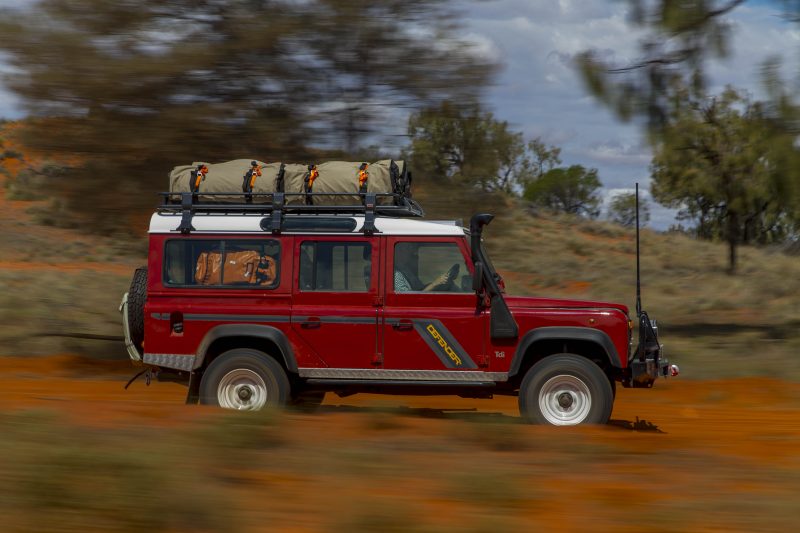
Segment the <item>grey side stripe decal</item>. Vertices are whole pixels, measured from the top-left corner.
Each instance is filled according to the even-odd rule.
[[[322,323],[351,324],[368,324],[375,325],[377,318],[375,317],[368,317],[330,316],[319,316],[319,321]],[[303,322],[307,321],[312,317],[308,316],[292,316],[292,322]]]
[[[265,322],[286,323],[290,322],[290,317],[286,315],[233,315],[211,314],[184,314],[184,320],[209,321],[226,321],[249,322]],[[323,316],[319,317],[321,323],[357,324],[376,324],[376,318],[372,317]],[[151,313],[152,318],[158,320],[170,320],[170,313]],[[311,317],[305,316],[293,316],[294,322],[301,322],[306,321]]]
[[[415,330],[437,356],[446,368],[457,368],[474,369],[478,367],[468,354],[444,325],[439,320],[429,319],[413,319],[413,325]]]
[[[211,314],[184,314],[184,320],[207,321],[226,321],[249,322],[280,322],[282,323],[289,322],[289,316],[271,315],[233,315]],[[170,315],[166,315],[167,320]]]

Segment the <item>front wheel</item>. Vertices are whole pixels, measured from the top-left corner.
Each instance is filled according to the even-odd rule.
[[[584,424],[604,424],[608,422],[613,406],[614,396],[609,380],[600,367],[591,361],[578,355],[568,354],[559,354],[547,357],[538,362],[527,372],[520,387],[519,400],[520,413],[524,419],[531,423],[565,426]]]
[[[277,361],[260,351],[249,349],[234,349],[219,355],[208,367],[201,380],[200,389],[200,403],[208,405],[217,405],[224,408],[239,410],[259,410],[268,406],[272,407],[285,405],[289,396],[290,386],[285,372]]]

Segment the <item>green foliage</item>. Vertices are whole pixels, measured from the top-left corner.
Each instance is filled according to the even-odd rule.
[[[729,88],[718,97],[704,98],[683,90],[677,91],[667,125],[656,148],[652,166],[654,199],[665,205],[681,209],[679,218],[697,221],[697,236],[708,239],[721,238],[729,244],[729,268],[732,273],[736,268],[736,247],[742,243],[767,243],[781,240],[794,232],[791,207],[792,185],[791,176],[778,161],[796,151],[789,137],[778,135],[772,130],[761,104],[752,102]]]
[[[565,168],[552,168],[526,185],[523,197],[535,206],[545,208],[555,212],[559,212],[595,218],[599,215],[601,199],[598,193],[601,183],[597,175],[597,169],[587,169],[580,165],[572,165]]]
[[[560,155],[561,149],[553,145],[548,147],[540,138],[535,138],[528,143],[528,149],[532,156],[529,160],[528,166],[530,169],[530,175],[525,178],[535,179],[540,177],[550,170],[559,166],[562,162]]]
[[[522,134],[509,131],[507,122],[496,120],[493,115],[476,104],[460,109],[448,101],[435,108],[429,108],[412,115],[409,120],[412,160],[415,171],[439,184],[471,186],[485,192],[500,191],[507,193],[523,192],[523,196],[536,206],[551,210],[594,218],[599,214],[600,198],[597,192],[601,186],[596,169],[586,169],[579,164],[561,168],[560,147],[546,145],[539,137],[524,144]]]
[[[438,106],[422,110],[409,118],[410,147],[415,171],[437,183],[466,185],[475,187],[484,192],[499,191],[512,194],[521,192],[530,183],[561,164],[559,147],[546,145],[539,137],[525,143],[522,134],[510,131],[507,122],[496,120],[491,112],[485,111],[476,103],[460,108],[449,101]]]
[[[608,218],[621,225],[627,227],[634,227],[636,222],[636,193],[621,193],[614,196],[611,201],[609,208]],[[650,210],[648,202],[644,199],[640,197],[639,202],[639,217],[641,226],[646,226],[650,219]]]
[[[493,115],[474,103],[465,107],[459,107],[450,102],[445,102],[438,106],[422,110],[410,117],[408,129],[411,142],[413,165],[417,172],[438,182],[474,185],[485,191],[500,190],[511,192],[515,184],[519,182],[525,148],[521,133],[510,132],[507,122],[496,120]]]
[[[726,58],[729,53],[730,32],[732,27],[724,17],[745,0],[629,0],[630,9],[629,24],[644,34],[639,43],[640,52],[635,62],[627,64],[613,64],[603,59],[600,53],[590,50],[578,55],[577,64],[587,89],[625,121],[643,117],[652,133],[658,133],[667,123],[674,86],[685,86],[701,91],[706,87],[706,62],[710,59]]]
[[[352,150],[369,134],[390,129],[383,110],[394,107],[423,107],[449,97],[461,102],[473,96],[485,83],[492,66],[475,55],[472,46],[458,38],[458,17],[443,0],[417,0],[375,3],[366,0],[252,1],[137,0],[105,1],[44,0],[0,16],[0,51],[16,72],[2,81],[22,100],[31,117],[20,136],[22,144],[43,153],[68,153],[76,159],[62,178],[51,180],[49,190],[65,197],[72,214],[105,222],[89,226],[107,231],[125,226],[119,215],[121,208],[150,209],[156,191],[165,189],[167,172],[175,165],[198,160],[216,161],[255,156],[265,160],[317,159],[322,155],[309,147],[322,144]],[[433,35],[442,46],[429,46]]]

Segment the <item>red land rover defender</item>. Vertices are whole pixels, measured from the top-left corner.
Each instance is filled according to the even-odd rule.
[[[559,425],[606,424],[612,411],[617,381],[626,387],[651,387],[658,376],[677,375],[677,368],[662,357],[655,322],[639,311],[639,346],[632,345],[633,322],[625,305],[604,302],[509,296],[482,243],[481,234],[493,215],[475,214],[467,230],[453,222],[421,221],[422,209],[408,198],[386,206],[373,194],[363,194],[361,206],[300,206],[281,193],[270,194],[269,203],[218,204],[198,202],[197,196],[165,194],[165,202],[151,218],[148,267],[137,270],[121,305],[127,348],[132,359],[146,365],[148,374],[155,371],[181,378],[189,385],[187,401],[245,410],[292,403],[319,404],[325,393],[448,394],[470,397],[518,395],[521,415],[529,422]]]

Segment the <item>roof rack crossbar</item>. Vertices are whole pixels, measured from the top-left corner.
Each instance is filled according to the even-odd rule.
[[[365,235],[370,235],[374,234],[376,230],[375,225],[375,217],[376,195],[375,193],[367,193],[364,199],[365,215],[363,230]]]
[[[417,202],[403,195],[392,193],[280,193],[217,193],[161,192],[162,204],[157,208],[160,213],[180,213],[182,218],[177,230],[185,234],[196,230],[192,225],[192,217],[197,214],[262,214],[270,217],[270,230],[274,233],[280,233],[284,214],[314,214],[365,215],[364,231],[367,235],[375,232],[375,216],[406,217],[423,217],[424,212]],[[357,204],[347,205],[313,205],[313,197],[348,196],[361,201]],[[391,198],[395,200],[390,204],[378,204],[380,198]],[[230,203],[231,198],[241,198],[241,203]],[[312,205],[305,204],[305,198],[312,198]],[[293,198],[304,201],[293,202]],[[252,203],[247,201],[252,195]],[[214,198],[219,198],[220,202],[215,202]]]
[[[181,193],[181,208],[182,216],[180,224],[177,229],[183,234],[187,234],[196,229],[191,224],[193,212],[192,205],[193,207],[193,194],[190,192]]]
[[[275,193],[273,196],[271,219],[271,231],[273,235],[280,234],[283,218],[282,207],[285,202],[285,193]]]

